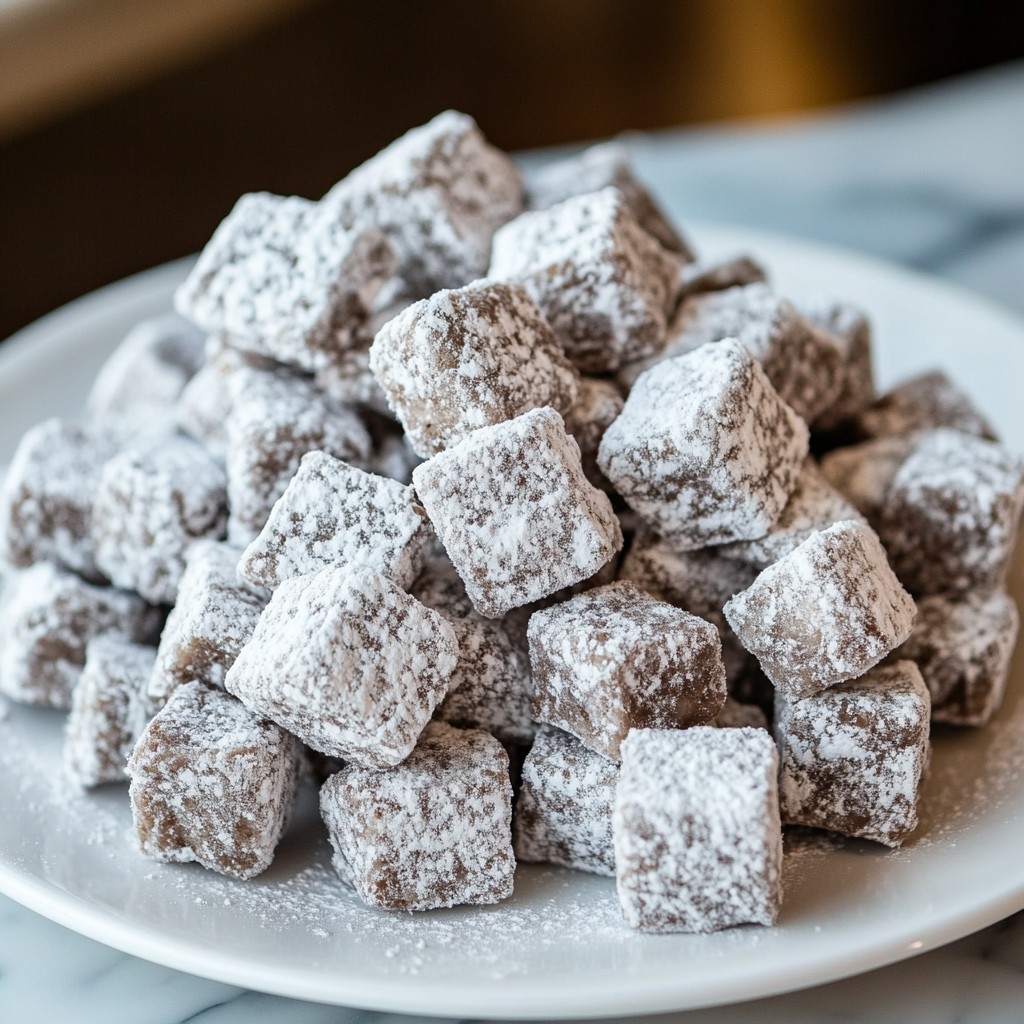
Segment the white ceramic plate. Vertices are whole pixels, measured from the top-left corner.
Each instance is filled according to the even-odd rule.
[[[918,834],[899,851],[809,833],[788,844],[783,912],[777,928],[743,927],[708,936],[640,936],[621,924],[612,880],[544,867],[520,868],[514,897],[500,906],[404,915],[368,910],[333,877],[313,793],[308,793],[270,871],[252,883],[235,883],[195,866],[159,866],[134,853],[125,788],[75,795],[59,776],[61,715],[11,706],[0,724],[0,891],[70,928],[138,956],[222,981],[290,996],[389,1011],[482,1018],[575,1017],[649,1013],[743,1000],[832,980],[885,964],[952,940],[1024,907],[1024,659],[1017,657],[1005,707],[987,730],[937,735]],[[867,307],[877,326],[877,362],[881,384],[936,364],[947,368],[971,392],[1015,450],[1024,450],[1024,324],[989,304],[948,286],[874,261],[810,244],[739,230],[707,227],[692,232],[707,257],[747,248],[767,262],[781,291],[799,299],[832,293]],[[134,321],[165,309],[188,264],[184,261],[145,273],[78,301],[39,322],[0,349],[0,464],[8,459],[22,430],[47,415],[77,413],[96,368]],[[1012,586],[1021,593],[1024,565],[1017,566]]]

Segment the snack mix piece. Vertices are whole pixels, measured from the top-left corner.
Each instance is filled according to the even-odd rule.
[[[92,386],[86,405],[88,415],[92,420],[122,416],[145,423],[161,411],[170,410],[191,378],[197,373],[204,361],[205,334],[176,314],[167,315],[143,321],[134,327],[103,365]]]
[[[910,635],[916,612],[914,602],[890,568],[883,547],[873,530],[861,522],[843,521],[812,535],[795,549],[762,572],[748,589],[732,598],[723,608],[726,618],[747,650],[754,654],[779,694],[798,700],[865,673]]]
[[[684,265],[680,277],[680,286],[678,298],[680,302],[694,295],[720,291],[736,287],[767,282],[767,275],[763,267],[750,257],[744,255],[716,264],[709,264],[698,262]]]
[[[666,249],[681,256],[685,261],[692,261],[694,257],[689,247],[658,207],[652,195],[636,178],[628,148],[611,141],[592,146],[578,156],[549,164],[528,176],[528,203],[532,210],[545,210],[574,196],[598,191],[612,185],[620,191],[640,226]]]
[[[288,820],[295,797],[300,746],[285,730],[252,714],[234,697],[194,681],[177,688],[163,708],[147,725],[128,760],[129,791],[137,840],[142,854],[162,862],[200,862],[204,867],[237,879],[250,879],[268,868]]]
[[[504,744],[529,744],[534,738],[536,727],[532,720],[533,687],[528,651],[513,640],[504,622],[448,617],[459,644],[458,662],[449,682],[448,694],[434,712],[434,718],[458,727],[484,729]]]
[[[615,861],[612,833],[612,816],[616,786],[620,772],[619,764],[589,749],[573,736],[549,725],[542,725],[523,765],[522,784],[516,800],[513,827],[515,857],[521,862],[548,863],[614,877]]]
[[[896,436],[945,427],[992,441],[998,440],[997,434],[981,413],[975,409],[966,395],[943,372],[933,372],[909,380],[885,394],[863,411],[856,423],[863,436],[870,438]]]
[[[665,249],[639,225],[622,193],[612,186],[593,193],[575,196],[546,210],[525,213],[498,230],[494,236],[489,279],[520,283],[543,312],[570,360],[583,372],[594,374],[615,372],[622,364],[656,353],[664,344],[667,320],[675,310],[682,257]]]
[[[240,578],[236,569],[242,550],[228,544],[205,540],[197,542],[189,549],[175,604],[169,615],[160,640],[159,651],[148,687],[149,696],[162,705],[177,686],[196,681],[223,689],[225,675],[244,645],[249,641],[270,596],[266,592]]]
[[[892,654],[891,659],[908,659],[916,663],[931,694],[931,721],[961,726],[981,726],[987,723],[1002,702],[1019,627],[1019,617],[1016,604],[1005,592],[969,593],[955,598],[939,595],[922,598],[918,603],[918,617],[910,638]]]
[[[831,486],[823,476],[813,458],[809,456],[805,461],[795,488],[776,523],[765,536],[757,540],[736,542],[721,546],[718,551],[727,558],[736,558],[762,569],[774,563],[796,548],[814,532],[828,527],[837,522],[845,520],[865,521],[859,511]]]
[[[425,607],[371,568],[340,566],[287,580],[277,588],[253,635],[228,672],[224,686],[254,712],[278,723],[316,750],[366,767],[385,768],[399,764],[410,754],[421,731],[445,696],[458,659],[458,644],[453,628],[441,614]]]
[[[870,405],[875,396],[875,389],[872,362],[871,327],[868,317],[862,310],[846,303],[837,302],[803,309],[802,313],[811,325],[829,336],[837,346],[842,355],[841,383],[838,393],[829,406],[817,416],[812,425],[812,429],[819,432],[831,431],[854,419]]]
[[[64,764],[71,777],[82,787],[92,787],[105,783],[126,781],[125,764],[137,739],[156,710],[146,696],[146,688],[156,655],[155,648],[136,644],[110,635],[95,638],[87,644],[85,666],[72,693],[71,708],[65,727]]]
[[[808,449],[809,434],[805,423],[782,401],[746,347],[735,339],[705,346],[685,356],[665,361],[639,378],[617,420],[606,430],[599,448],[599,467],[631,507],[653,523],[671,545],[682,551],[762,537],[774,526],[795,487]]]
[[[621,744],[631,728],[680,729],[712,721],[726,702],[726,678],[717,628],[698,617],[654,598],[625,581],[592,590],[535,614],[530,619],[528,631],[530,658],[536,693],[533,710],[535,720],[553,725],[573,734],[595,752],[618,761]]]
[[[512,895],[515,864],[511,841],[511,791],[508,756],[499,742],[481,730],[457,730],[443,723],[432,723],[425,728],[413,752],[397,767],[386,770],[350,765],[327,780],[320,792],[321,810],[334,851],[333,863],[338,873],[367,904],[394,910],[427,910],[464,904],[494,904]]]
[[[92,508],[104,465],[119,449],[119,438],[103,425],[75,424],[57,419],[50,419],[28,430],[22,438],[0,487],[0,554],[15,567],[27,567],[38,561],[49,560],[94,582],[104,582],[103,575],[97,567],[92,539]]]
[[[92,535],[97,565],[117,586],[135,591],[152,603],[174,604],[188,546],[198,539],[223,537],[226,517],[226,484],[223,466],[200,445],[184,437],[169,435],[156,441],[130,446],[108,461],[103,468],[93,507]]]
[[[237,568],[241,576],[252,584],[272,591],[285,580],[336,565],[357,565],[372,568],[407,591],[416,578],[436,539],[425,512],[415,499],[412,487],[363,471],[318,450],[305,455],[259,536],[248,546]]]
[[[823,456],[819,467],[824,478],[876,527],[890,487],[897,473],[916,445],[918,435],[901,435],[889,437],[882,437],[857,444],[832,450]]]
[[[930,700],[927,688],[915,663],[906,660],[876,668],[862,677],[799,700],[778,694],[774,729],[780,754],[779,795],[783,822],[823,828],[897,847],[916,828],[919,787],[930,757],[929,730]]]
[[[370,365],[417,454],[428,458],[458,443],[475,430],[510,420],[532,409],[550,405],[560,413],[567,412],[578,396],[579,374],[565,358],[546,320],[520,285],[479,281],[458,290],[442,291],[412,305],[380,330],[370,351]]]
[[[39,562],[27,569],[12,573],[4,588],[3,615],[0,624],[0,693],[20,703],[59,708],[71,707],[71,696],[85,664],[87,643],[103,633],[140,643],[151,642],[159,632],[159,614],[136,595],[120,590],[92,586],[71,573],[63,572],[47,562]]]
[[[605,431],[622,412],[624,401],[617,388],[610,381],[584,376],[581,380],[579,395],[576,401],[564,415],[566,431],[575,439],[580,449],[582,466],[587,479],[596,487],[606,491],[611,489],[610,483],[601,471],[597,461],[599,446]]]
[[[693,296],[681,304],[668,330],[668,343],[658,358],[627,365],[619,376],[619,383],[628,389],[642,372],[657,362],[689,353],[706,344],[717,343],[729,338],[740,340],[759,363],[781,399],[809,424],[830,407],[840,392],[844,365],[843,353],[835,339],[813,327],[788,301],[780,298],[764,283]]]
[[[646,932],[710,932],[744,923],[774,925],[781,900],[782,839],[777,789],[778,756],[770,735],[762,729],[699,727],[685,730],[633,730],[623,744],[623,762],[615,799],[613,830],[617,885],[622,914],[629,925]]]
[[[399,273],[409,293],[418,298],[444,288],[458,288],[483,275],[487,268],[493,231],[522,212],[523,188],[520,172],[509,157],[488,143],[472,118],[450,109],[402,136],[334,186],[321,203],[347,224],[373,223],[382,230],[399,258]]]
[[[211,238],[188,277],[175,294],[175,309],[208,332],[229,334],[235,347],[292,364],[310,372],[330,363],[335,356],[350,346],[377,293],[399,266],[394,252],[379,229],[367,224],[348,229],[335,209],[300,198],[253,193],[242,196]]]
[[[897,576],[912,593],[923,594],[998,589],[1004,581],[1016,539],[1024,500],[1024,465],[1020,458],[996,443],[950,429],[939,429],[922,435],[913,451],[895,475],[879,517],[879,532]]]
[[[607,495],[593,487],[582,473],[578,445],[567,436],[562,419],[553,408],[542,408],[476,432],[412,471],[415,489],[460,577],[477,612],[494,619],[514,608],[534,601],[594,575],[623,545],[622,533]]]
[[[242,366],[227,379],[232,408],[226,422],[228,495],[230,510],[227,539],[243,548],[254,540],[265,526],[274,505],[298,469],[303,455],[319,449],[346,462],[359,462],[369,457],[372,441],[362,421],[353,411],[326,398],[310,381],[281,371],[271,372]]]
[[[630,581],[657,599],[677,606],[714,624],[718,629],[722,645],[722,654],[729,686],[748,670],[752,657],[743,647],[724,617],[723,609],[728,599],[751,586],[759,572],[759,568],[737,559],[723,557],[718,548],[678,552],[649,528],[642,525],[637,532],[619,571],[619,578]]]

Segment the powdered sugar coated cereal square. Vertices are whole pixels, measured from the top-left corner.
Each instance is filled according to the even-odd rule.
[[[523,765],[522,782],[514,811],[513,838],[516,857],[519,861],[548,863],[614,877],[615,865],[612,831],[612,813],[620,767],[618,763],[591,750],[570,734],[549,725],[542,725]]]
[[[0,554],[16,567],[26,567],[38,561],[49,560],[94,582],[102,582],[104,578],[95,561],[95,551],[92,539],[92,509],[104,465],[119,449],[122,441],[116,432],[101,424],[76,424],[58,419],[50,419],[29,429],[23,436],[0,486],[0,532],[2,539]]]
[[[150,443],[144,442],[127,448],[105,464],[95,496],[92,521],[92,535],[98,567],[118,586],[136,591],[150,602],[173,604],[184,565],[186,550],[192,542],[203,538],[220,539],[224,534],[226,515],[226,482],[223,466],[201,446],[189,439],[172,435]]]
[[[90,787],[105,783],[126,781],[126,760],[143,729],[155,710],[146,695],[146,689],[155,659],[156,649],[112,636],[99,636],[87,645],[85,666],[72,693],[71,710],[65,726],[64,763],[67,770],[80,786]]]
[[[242,550],[229,544],[210,541],[197,541],[188,551],[176,598],[160,639],[159,651],[148,688],[150,697],[162,704],[176,687],[192,681],[199,681],[211,686],[223,687],[225,674],[252,634],[270,595],[241,578],[236,570]]]
[[[728,558],[738,558],[759,568],[765,568],[793,550],[816,530],[824,529],[836,522],[847,520],[864,521],[864,516],[826,481],[814,460],[810,455],[804,463],[796,486],[778,520],[765,536],[756,540],[734,542],[718,548],[719,553]]]
[[[997,589],[1003,583],[1016,540],[1024,499],[1024,461],[1001,445],[955,430],[944,428],[921,435],[911,455],[902,463],[889,488],[879,518],[878,530],[898,577],[915,594]]]
[[[907,659],[916,663],[930,692],[932,720],[959,726],[981,726],[987,723],[1002,702],[1019,627],[1019,614],[1014,600],[1004,592],[972,592],[957,596],[934,595],[918,600],[918,617],[911,637],[891,655],[891,659]]]
[[[232,407],[226,423],[228,496],[230,505],[228,540],[243,547],[252,542],[265,525],[273,507],[300,466],[302,455],[318,449],[345,461],[361,461],[371,453],[371,437],[355,412],[326,398],[309,380],[280,371],[274,372],[242,366],[227,378]]]
[[[492,619],[593,575],[622,547],[622,533],[607,495],[593,487],[583,475],[577,446],[566,434],[561,417],[552,408],[542,408],[477,432],[413,470],[414,486],[476,609]]]
[[[854,521],[843,521],[816,533],[761,573],[749,588],[731,599],[724,607],[725,616],[744,646],[755,655],[778,692],[798,700],[866,672],[909,636],[916,613],[915,603],[891,570],[879,539],[870,526]]]
[[[781,900],[782,840],[777,791],[778,756],[770,735],[762,729],[697,727],[685,730],[634,730],[624,742],[622,770],[616,792],[613,825],[617,886],[624,919],[633,927],[648,932],[710,932],[744,923],[774,925]]]
[[[320,791],[321,810],[334,850],[333,864],[340,875],[370,905],[395,910],[427,910],[464,904],[494,904],[512,895],[515,864],[511,842],[511,791],[508,755],[497,740],[480,730],[458,730],[440,722],[426,726],[414,751],[397,767],[387,770],[351,765],[329,778]]]
[[[518,169],[510,158],[489,144],[471,117],[450,109],[402,136],[339,182],[322,200],[346,225],[372,223],[381,229],[399,258],[399,273],[409,293],[426,296],[441,288],[457,288],[483,275],[487,266],[494,230],[521,212],[524,191]]]
[[[370,365],[416,452],[427,458],[463,440],[472,431],[509,420],[532,409],[548,405],[565,413],[577,398],[580,376],[565,358],[547,322],[521,286],[479,280],[461,289],[439,292],[411,306],[380,330],[370,351]]]
[[[876,668],[866,675],[797,701],[781,694],[776,702],[775,733],[780,753],[779,794],[783,822],[823,828],[897,847],[916,826],[919,786],[928,762],[930,702],[927,688],[915,663],[906,660]]]
[[[238,700],[223,692],[195,682],[179,687],[142,733],[128,761],[133,820],[140,851],[155,860],[175,863],[197,861],[205,867],[237,879],[249,879],[263,872],[270,864],[293,805],[296,790],[299,743],[283,729],[250,713]]]
[[[449,617],[459,645],[458,663],[450,679],[448,694],[435,711],[434,717],[456,727],[484,729],[500,741],[509,744],[529,744],[537,731],[532,719],[533,686],[528,652],[511,636],[504,622]]]
[[[112,588],[92,586],[73,574],[61,571],[48,562],[39,562],[26,570],[12,572],[4,587],[3,614],[0,618],[0,693],[20,703],[59,708],[70,708],[71,696],[85,664],[87,643],[97,636],[109,634],[142,644],[152,641],[159,629],[159,613],[134,594]]]
[[[356,468],[321,451],[306,454],[259,536],[248,546],[239,564],[239,572],[249,582],[272,591],[290,577],[310,574],[332,565],[362,565],[374,568],[406,591],[416,578],[436,539],[424,510],[416,501],[412,487]]]
[[[534,719],[562,728],[602,755],[618,760],[622,742],[631,728],[673,729],[711,722],[726,700],[726,679],[717,630],[711,623],[651,597],[626,581],[591,590],[531,616],[528,629],[530,656],[535,688]]]
[[[603,472],[631,507],[653,523],[668,542],[683,551],[736,540],[753,540],[764,536],[774,526],[794,489],[808,448],[809,434],[805,424],[781,399],[743,343],[728,339],[658,365],[638,379],[620,415],[604,433],[597,458]]]
[[[546,210],[525,213],[498,230],[494,236],[489,278],[521,283],[545,315],[570,360],[582,371],[595,374],[614,372],[621,365],[659,350],[665,339],[666,323],[675,308],[681,257],[668,251],[641,228],[620,191],[612,186],[593,193],[575,196]]]
[[[637,180],[628,149],[619,143],[608,142],[592,146],[577,156],[546,165],[528,176],[528,195],[530,209],[544,210],[575,196],[613,186],[620,191],[640,226],[666,249],[679,255],[687,261],[694,258],[690,248],[659,208],[649,191]]]
[[[335,355],[349,347],[377,292],[398,268],[395,254],[381,232],[370,224],[349,230],[334,209],[303,199],[256,192],[242,197],[211,238],[189,276],[175,295],[176,310],[208,331],[227,333],[236,346],[313,371],[330,362]]]
[[[275,592],[252,637],[229,670],[224,685],[257,714],[275,721],[319,752],[371,767],[391,767],[406,759],[436,707],[445,696],[458,659],[458,643],[452,627],[438,612],[428,609],[371,568],[339,566],[284,581]]]

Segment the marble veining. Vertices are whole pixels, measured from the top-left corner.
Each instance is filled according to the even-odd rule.
[[[697,218],[764,228],[850,246],[943,276],[1024,311],[1024,64],[1017,64],[791,126],[692,130],[629,138],[640,169],[681,223]],[[406,1018],[307,1003],[246,991],[165,969],[97,944],[0,897],[0,1023],[11,1024],[64,1021],[76,1024],[341,1024],[397,1024]],[[1024,1020],[1024,912],[949,946],[864,975],[797,993],[734,1006],[667,1015],[679,1024],[806,1024],[833,1021],[848,1024],[951,1024],[968,1021],[984,1024]],[[529,154],[526,162],[544,160],[546,154]]]

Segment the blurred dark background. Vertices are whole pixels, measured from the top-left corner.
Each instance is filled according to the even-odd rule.
[[[0,111],[0,338],[87,290],[199,248],[239,194],[255,188],[314,197],[403,131],[451,105],[474,115],[493,142],[510,150],[599,138],[630,129],[652,129],[724,119],[777,117],[886,93],[1024,56],[1023,0],[471,0],[398,0],[253,3],[205,35],[164,52],[152,48],[132,63],[114,55],[97,58],[104,73],[78,85],[69,71],[64,86]],[[66,50],[36,57],[19,39],[9,44],[32,74],[66,71],[67,47],[76,45],[57,22],[48,29]],[[104,14],[130,37],[129,0],[118,0]],[[189,0],[163,0],[165,12]],[[0,20],[0,67],[5,61]]]

